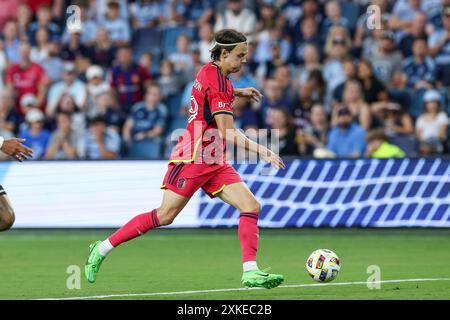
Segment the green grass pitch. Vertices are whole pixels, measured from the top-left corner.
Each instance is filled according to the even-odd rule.
[[[341,273],[332,284],[346,282],[365,282],[370,275],[366,272],[369,265],[378,265],[381,269],[381,280],[393,280],[431,278],[450,278],[450,230],[426,230],[418,229],[396,230],[319,230],[303,229],[273,230],[261,229],[260,237],[259,264],[261,268],[271,267],[273,272],[284,274],[286,279],[284,285],[308,285],[300,287],[283,287],[270,290],[255,290],[200,292],[196,291],[235,288],[240,288],[241,267],[240,250],[236,229],[200,230],[173,230],[166,229],[153,231],[116,249],[104,262],[96,284],[90,284],[84,279],[83,268],[90,242],[107,237],[111,230],[14,230],[0,234],[0,254],[1,268],[0,299],[20,299],[90,297],[101,295],[121,295],[113,299],[371,299],[450,299],[450,280],[382,283],[379,290],[369,290],[365,284],[353,284],[322,286],[309,286],[315,284],[307,275],[304,264],[309,254],[317,248],[329,248],[338,254],[342,262]],[[72,265],[80,266],[82,274],[81,289],[68,290],[67,285],[67,268]],[[186,294],[126,296],[129,294],[164,293],[182,291],[194,291]]]

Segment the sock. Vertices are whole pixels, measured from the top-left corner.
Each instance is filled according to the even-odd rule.
[[[256,261],[248,261],[243,263],[243,271],[246,272],[255,270],[259,270],[258,266],[257,265]]]
[[[103,242],[99,245],[98,250],[101,255],[105,257],[109,254],[110,251],[114,248],[112,244],[110,243],[109,239],[105,239],[107,240],[101,241]]]
[[[259,214],[254,212],[242,212],[240,215],[240,220],[238,228],[238,235],[241,247],[242,253],[242,259],[243,263],[250,262],[255,262],[256,266],[256,257],[258,245],[258,218]]]
[[[160,226],[160,224],[157,215],[157,211],[155,208],[152,212],[145,213],[138,215],[133,218],[108,238],[109,241],[113,247],[117,247],[120,244],[135,238],[143,234],[152,229]]]

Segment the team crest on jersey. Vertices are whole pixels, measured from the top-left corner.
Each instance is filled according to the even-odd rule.
[[[198,111],[199,107],[197,102],[194,96],[192,94],[190,100],[190,105],[188,123],[192,122],[197,116],[198,115]]]
[[[178,189],[182,189],[186,186],[186,182],[187,183],[185,178],[182,177],[178,179],[177,183],[177,187]]]

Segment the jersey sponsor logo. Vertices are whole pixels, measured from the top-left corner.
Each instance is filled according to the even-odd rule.
[[[197,116],[198,114],[198,104],[194,96],[192,95],[191,94],[190,101],[190,105],[188,123],[192,122]]]
[[[218,103],[218,108],[220,109],[224,109],[228,107],[229,107],[229,103],[220,101]]]
[[[181,177],[180,177],[177,182],[177,188],[179,189],[183,189],[186,185],[187,182],[185,178]]]

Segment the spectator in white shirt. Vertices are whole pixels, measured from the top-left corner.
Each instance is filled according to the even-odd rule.
[[[130,26],[127,20],[121,17],[120,14],[119,3],[116,1],[110,1],[107,8],[106,17],[102,22],[102,26],[107,30],[110,38],[112,42],[116,45],[121,45],[129,43],[131,37]]]
[[[251,11],[243,7],[242,0],[228,0],[227,8],[224,14],[218,16],[216,22],[214,29],[216,31],[227,28],[235,29],[240,31],[246,35],[249,42],[253,39],[256,28],[256,24],[257,20],[255,14]]]
[[[441,111],[441,94],[436,90],[432,89],[427,91],[424,96],[424,113],[418,117],[416,124],[416,131],[420,144],[421,154],[430,154],[429,149],[435,147],[434,152],[442,153],[442,143],[446,140],[449,123],[449,119],[447,115],[444,111]]]

